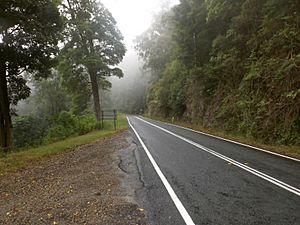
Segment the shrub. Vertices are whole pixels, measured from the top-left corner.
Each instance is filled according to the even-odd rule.
[[[64,139],[76,133],[77,131],[77,120],[75,116],[68,112],[64,111],[60,113],[54,119],[46,137],[46,141],[48,142],[60,140]]]
[[[48,125],[46,121],[39,118],[35,118],[31,116],[22,116],[18,117],[15,117],[13,123],[14,128],[13,130],[14,142],[14,146],[18,148],[22,147],[35,146],[41,144],[46,133],[47,127]]]
[[[94,115],[91,113],[87,113],[87,114],[80,116],[77,119],[77,130],[79,135],[82,135],[87,133],[97,128],[97,122]]]
[[[49,143],[56,141],[65,139],[73,135],[77,134],[82,135],[92,131],[96,129],[100,128],[100,123],[98,124],[93,113],[91,112],[87,112],[83,115],[77,117],[69,112],[64,111],[49,119],[52,123],[47,122],[46,118],[36,118],[32,116],[22,116],[14,118],[14,147],[20,148],[39,145],[44,142]]]

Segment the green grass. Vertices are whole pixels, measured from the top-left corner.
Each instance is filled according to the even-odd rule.
[[[176,120],[172,122],[174,124],[185,127],[204,132],[213,135],[232,140],[242,143],[265,149],[270,151],[289,156],[300,159],[300,146],[288,146],[275,144],[271,145],[269,144],[265,144],[260,141],[253,138],[247,137],[241,136],[243,135],[227,133],[223,131],[211,128],[206,128],[202,126],[199,124],[195,124],[179,120]],[[148,117],[150,118],[165,122],[172,123],[171,119],[169,119],[158,117]]]
[[[46,145],[17,152],[13,152],[6,154],[0,155],[0,176],[2,176],[8,172],[14,171],[18,169],[28,167],[33,160],[38,160],[44,157],[46,157],[63,152],[68,150],[72,150],[79,146],[92,142],[111,135],[124,130],[128,128],[126,117],[124,114],[119,114],[117,122],[117,131],[114,130],[113,121],[104,121],[104,126],[102,130],[92,132],[85,135],[73,137],[68,138],[64,140]]]

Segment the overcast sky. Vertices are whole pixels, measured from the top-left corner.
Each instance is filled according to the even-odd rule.
[[[114,18],[116,19],[118,28],[120,29],[125,39],[125,42],[128,50],[134,46],[132,42],[136,36],[140,34],[148,28],[151,24],[152,18],[154,14],[160,11],[162,5],[166,2],[170,2],[171,5],[177,4],[180,0],[100,0],[105,6],[112,13]]]

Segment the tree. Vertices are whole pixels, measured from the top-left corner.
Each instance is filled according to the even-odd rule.
[[[35,116],[47,118],[47,119],[52,118],[63,111],[67,111],[70,105],[70,99],[67,93],[61,84],[61,78],[57,70],[52,69],[51,74],[47,79],[38,80],[33,82],[34,88],[34,92],[31,97],[34,105]]]
[[[116,26],[116,22],[109,11],[99,2],[95,0],[84,0],[80,1],[76,0],[67,0],[65,5],[63,3],[63,13],[66,19],[65,44],[61,58],[60,70],[65,78],[77,75],[77,79],[73,79],[73,81],[78,81],[85,87],[90,84],[92,92],[96,119],[99,121],[101,118],[101,111],[99,87],[103,89],[107,88],[111,85],[106,79],[106,77],[116,75],[114,76],[122,77],[123,73],[120,69],[116,67],[122,60],[125,53],[125,47],[122,42],[123,38],[120,32]]]
[[[26,84],[26,80],[23,76],[24,71],[34,74],[35,78],[47,76],[49,68],[54,65],[54,57],[58,51],[58,33],[62,27],[62,23],[57,6],[58,1],[44,0],[21,0],[17,1],[9,0],[2,0],[0,7],[0,87],[0,147],[6,149],[12,146],[12,126],[10,108],[11,104],[16,105],[19,100],[27,98],[30,93],[30,89]]]
[[[165,70],[163,71],[161,79],[154,85],[152,87],[151,94],[148,98],[148,112],[151,114],[157,114],[162,116],[169,117],[173,116],[180,117],[182,116],[185,110],[185,100],[186,102],[185,95],[185,87],[187,74],[186,73],[187,71],[183,64],[178,60],[174,60],[166,66]]]
[[[148,112],[162,116],[174,116],[183,117],[194,122],[201,122],[203,126],[211,126],[231,132],[261,139],[267,143],[300,144],[300,84],[299,79],[300,51],[299,14],[300,2],[296,0],[180,0],[180,4],[171,9],[173,15],[169,24],[173,24],[172,29],[168,31],[171,39],[168,43],[173,43],[172,55],[160,54],[166,49],[158,45],[160,38],[142,38],[137,48],[146,61],[146,66],[154,67],[160,65],[159,79],[155,80],[148,94]],[[151,29],[155,31],[163,25],[155,22]]]
[[[165,67],[171,60],[172,55],[175,46],[172,37],[172,33],[173,25],[172,23],[173,11],[162,10],[159,14],[156,15],[152,24],[151,27],[144,32],[135,39],[135,49],[139,55],[145,62],[144,67],[146,69],[150,69],[152,77],[152,80],[157,81]]]

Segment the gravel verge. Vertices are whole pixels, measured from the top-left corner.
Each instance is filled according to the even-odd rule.
[[[141,184],[136,174],[136,165],[134,165],[134,146],[129,132],[125,131],[89,144],[85,145],[73,150],[32,162],[29,168],[10,173],[0,178],[0,224],[18,224],[83,224],[116,225],[146,225],[146,218],[144,209],[140,208],[135,198],[135,189],[138,189]]]

